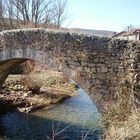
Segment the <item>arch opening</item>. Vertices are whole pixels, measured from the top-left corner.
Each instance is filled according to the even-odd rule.
[[[49,66],[45,64],[41,64],[39,61],[31,60],[33,59],[21,58],[14,58],[10,59],[2,61],[1,62],[0,64],[2,69],[1,70],[1,80],[2,78],[1,83],[1,89],[4,82],[11,73],[15,68],[16,67],[29,61],[33,61],[38,63],[42,65],[40,66],[44,66],[44,65],[48,68],[46,69],[50,69],[52,68],[48,67]],[[70,80],[75,81],[73,82],[77,84],[75,85],[79,85],[77,86],[84,90],[87,95],[90,99],[90,97],[81,85],[82,84],[80,84],[76,81],[70,77],[68,76],[70,75],[66,75],[61,69],[61,72]],[[98,107],[96,108],[100,111]],[[59,72],[60,70],[59,68],[59,70],[57,69]],[[93,102],[94,104],[94,100],[92,100]],[[23,73],[26,74],[26,73],[27,72]],[[55,68],[53,69],[56,70]]]

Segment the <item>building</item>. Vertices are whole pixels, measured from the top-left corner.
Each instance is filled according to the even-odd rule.
[[[136,30],[127,31],[123,31],[114,35],[113,37],[112,35],[112,38],[119,39],[134,40],[136,40],[140,41],[140,29],[134,29]]]
[[[119,33],[118,33],[111,37],[119,39],[124,39],[124,35],[126,32],[127,31],[123,31]]]

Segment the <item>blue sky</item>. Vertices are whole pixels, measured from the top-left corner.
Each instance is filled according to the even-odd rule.
[[[68,27],[73,28],[73,27],[78,28],[94,29],[105,30],[120,31],[122,30],[128,25],[140,26],[140,0],[68,0],[68,12],[70,15],[70,17],[68,21]]]

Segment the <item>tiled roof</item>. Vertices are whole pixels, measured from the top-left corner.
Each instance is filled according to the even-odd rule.
[[[134,35],[135,34],[140,33],[140,29],[134,29],[136,30],[127,31],[129,32],[123,31],[119,33],[114,35],[113,37],[124,36]]]
[[[122,32],[115,34],[113,37],[123,36],[126,32],[127,31],[122,31]]]

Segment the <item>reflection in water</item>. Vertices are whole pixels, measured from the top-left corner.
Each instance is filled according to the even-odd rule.
[[[84,92],[82,89],[79,89],[79,93],[78,96],[74,97],[71,98],[66,100],[60,104],[48,110],[41,110],[31,114],[27,114],[16,112],[9,112],[1,116],[0,119],[1,128],[0,131],[1,139],[12,140],[48,140],[54,136],[55,131],[57,135],[56,134],[55,140],[63,139],[64,140],[81,140],[81,137],[85,135],[85,134],[89,134],[86,140],[98,140],[99,138],[99,133],[101,133],[101,128],[99,127],[100,117],[96,108],[96,107],[86,94]]]

